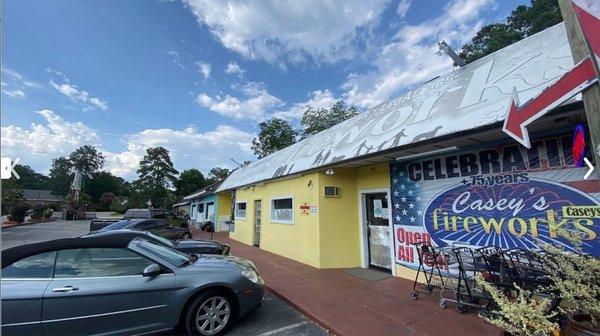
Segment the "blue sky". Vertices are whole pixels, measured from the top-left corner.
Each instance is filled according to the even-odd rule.
[[[253,3],[239,0],[219,1],[192,0],[180,1],[113,0],[53,1],[20,0],[3,2],[2,99],[2,156],[17,157],[37,170],[46,173],[53,157],[65,155],[81,145],[90,143],[102,150],[107,158],[106,169],[129,179],[134,178],[138,163],[147,147],[161,145],[170,150],[177,170],[198,168],[205,172],[215,166],[233,167],[230,157],[239,161],[255,159],[249,147],[260,121],[275,116],[284,118],[296,125],[305,106],[328,107],[339,99],[365,109],[386,101],[435,76],[452,70],[451,61],[445,56],[436,54],[436,41],[443,39],[457,48],[469,40],[482,24],[504,19],[521,1],[492,0],[414,1],[407,0],[343,1],[264,1]]]

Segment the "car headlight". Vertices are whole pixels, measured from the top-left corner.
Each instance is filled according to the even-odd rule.
[[[249,269],[250,270],[245,270],[241,271],[241,274],[249,280],[256,284],[260,284],[260,285],[264,284],[263,280],[262,279],[258,274],[256,271]]]

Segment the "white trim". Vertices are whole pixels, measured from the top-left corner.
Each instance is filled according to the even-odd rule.
[[[295,224],[295,197],[292,195],[281,195],[283,196],[279,196],[271,197],[269,200],[269,218],[270,222],[274,223],[291,225]],[[273,201],[276,200],[283,200],[286,199],[290,199],[292,200],[292,204],[291,213],[292,217],[291,221],[273,219]]]
[[[392,214],[392,207],[390,193],[390,188],[375,188],[373,189],[362,189],[358,191],[359,211],[359,225],[361,265],[362,268],[368,268],[369,266],[368,244],[366,232],[366,213],[364,210],[366,207],[365,195],[375,193],[385,193],[388,201],[388,221],[390,229],[390,248],[391,270],[392,275],[396,277],[395,249],[395,244],[393,223]]]
[[[247,220],[248,204],[249,203],[245,200],[236,200],[234,206],[234,220]],[[242,203],[246,204],[246,208],[245,211],[246,211],[246,215],[243,217],[237,217],[237,205]]]

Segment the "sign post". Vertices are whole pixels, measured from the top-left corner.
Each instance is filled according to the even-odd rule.
[[[589,56],[598,70],[598,57],[600,50],[600,45],[595,45],[598,42],[596,37],[588,35],[588,42],[582,28],[590,30],[590,25],[594,25],[594,18],[597,26],[600,22],[599,13],[587,13],[587,20],[583,22],[585,26],[580,26],[580,21],[572,6],[577,6],[578,10],[585,10],[598,5],[594,4],[595,0],[559,0],[559,4],[564,21],[570,46],[575,63],[577,64],[585,58]],[[586,89],[582,94],[588,125],[592,147],[591,155],[594,155],[594,160],[596,164],[600,163],[600,85],[595,85]],[[596,36],[600,27],[596,26]],[[588,45],[589,41],[593,45]]]

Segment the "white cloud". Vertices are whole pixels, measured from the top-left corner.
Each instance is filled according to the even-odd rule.
[[[332,93],[328,90],[317,90],[310,92],[308,101],[293,104],[289,109],[275,112],[273,115],[275,117],[284,119],[288,120],[295,119],[300,119],[305,110],[309,107],[318,108],[329,108],[335,104],[339,99],[336,99]]]
[[[80,122],[68,122],[51,110],[46,109],[36,112],[44,118],[44,123],[32,123],[29,128],[24,128],[17,126],[11,125],[1,128],[1,143],[3,155],[9,156],[13,158],[20,157],[22,164],[30,165],[35,169],[45,172],[49,170],[51,159],[63,155],[67,155],[72,151],[82,145],[88,143],[96,144],[99,140],[99,137],[95,130]]]
[[[224,116],[239,119],[261,120],[276,108],[283,106],[283,102],[278,98],[270,94],[266,89],[262,83],[249,82],[240,87],[236,87],[243,95],[243,97],[238,97],[227,95],[223,97],[219,95],[211,96],[205,93],[200,93],[196,100],[198,104]]]
[[[245,70],[241,68],[238,63],[234,61],[230,61],[225,69],[225,72],[228,74],[235,74],[239,77],[241,78],[243,75],[245,71]]]
[[[171,59],[171,61],[182,69],[184,69],[185,71],[186,68],[182,63],[180,59],[180,55],[178,51],[174,50],[169,50],[165,52]]]
[[[19,157],[22,164],[30,165],[36,171],[48,173],[53,158],[60,156],[67,156],[74,150],[82,145],[89,144],[96,146],[106,157],[105,169],[117,175],[131,180],[135,178],[139,162],[143,157],[147,148],[154,146],[162,146],[169,150],[176,169],[181,170],[195,168],[208,172],[212,167],[219,166],[234,168],[230,158],[241,161],[254,159],[250,147],[251,141],[255,135],[227,125],[220,125],[213,130],[202,132],[192,125],[181,130],[167,129],[148,129],[123,137],[127,147],[121,151],[110,151],[103,148],[103,140],[97,131],[80,122],[68,122],[51,110],[42,110],[37,112],[45,121],[41,123],[34,123],[28,128],[11,125],[1,128],[1,144],[3,156],[14,158]]]
[[[359,74],[350,74],[342,87],[344,91],[343,98],[349,103],[365,108],[374,106],[387,101],[415,85],[452,70],[452,61],[448,56],[438,54],[437,40],[444,40],[455,47],[459,47],[470,39],[484,23],[479,19],[481,11],[493,4],[494,0],[455,0],[446,5],[441,15],[417,25],[406,25],[401,27],[393,41],[378,47],[372,54],[376,55],[372,63],[375,69]]]
[[[314,0],[298,1],[292,0],[274,1],[259,1],[251,3],[241,0],[216,1],[206,0],[184,0],[201,25],[206,25],[223,46],[251,59],[262,59],[270,63],[284,67],[288,63],[296,63],[311,59],[318,62],[331,62],[352,57],[355,53],[353,42],[361,29],[367,29],[378,21],[389,0],[362,1],[330,0],[326,1]]]
[[[18,99],[22,99],[26,97],[25,90],[33,88],[38,88],[41,86],[37,83],[27,79],[22,75],[18,72],[9,68],[3,67],[1,68],[4,81],[1,82],[1,92],[10,97]]]
[[[205,172],[216,166],[222,166],[233,168],[231,158],[238,160],[252,160],[253,156],[250,149],[250,144],[255,134],[248,133],[227,125],[220,125],[214,130],[202,133],[195,127],[190,126],[182,130],[164,129],[148,129],[127,137],[127,150],[118,153],[106,152],[106,169],[116,175],[131,179],[135,178],[139,162],[145,154],[147,148],[157,146],[165,147],[169,152],[176,169],[182,171],[186,169],[195,168]]]
[[[87,105],[86,109],[97,109],[108,110],[108,103],[105,101],[91,95],[86,91],[80,89],[74,84],[69,83],[68,81],[59,85],[52,80],[51,79],[50,83],[57,91],[66,96],[70,99],[75,102],[83,103]]]
[[[410,8],[411,4],[411,0],[401,0],[397,7],[396,14],[402,19],[404,19],[407,13]]]
[[[205,79],[208,79],[210,77],[212,69],[212,67],[210,63],[200,61],[196,61],[195,64],[197,66],[198,70],[199,73],[203,75]]]

